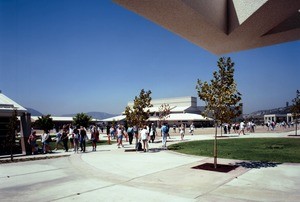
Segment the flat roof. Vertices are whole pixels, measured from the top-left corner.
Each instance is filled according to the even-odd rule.
[[[58,122],[58,121],[63,122],[73,122],[73,117],[68,117],[54,116],[49,117],[53,119],[51,120]],[[42,116],[31,116],[31,121],[34,122],[39,119],[37,118]],[[101,121],[99,119],[92,119],[92,123],[93,122]]]

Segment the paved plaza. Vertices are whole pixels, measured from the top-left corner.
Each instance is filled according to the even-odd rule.
[[[75,154],[71,152],[58,151],[52,154],[34,156],[40,158],[63,156],[64,157],[13,163],[0,163],[0,201],[4,202],[9,201],[136,201],[244,201],[299,201],[300,195],[300,164],[292,163],[286,163],[264,168],[248,168],[241,166],[227,173],[208,171],[191,168],[207,162],[212,163],[212,158],[185,155],[166,150],[161,150],[160,142],[150,143],[151,152],[124,152],[134,148],[125,141],[124,148],[118,149],[115,144],[99,146],[97,152],[92,152],[90,147],[87,153]],[[273,133],[259,133],[240,136],[234,134],[228,136],[231,138],[281,137],[286,137],[294,132],[275,132]],[[186,134],[186,141],[202,139],[212,139],[213,135],[197,134],[192,136]],[[235,164],[242,161],[226,159],[218,159],[219,164]],[[172,136],[168,144],[179,142],[180,136]],[[19,158],[29,158],[33,156],[25,156]]]

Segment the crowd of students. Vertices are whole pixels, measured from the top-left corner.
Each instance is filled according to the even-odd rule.
[[[59,146],[63,147],[66,153],[71,148],[76,153],[82,152],[86,152],[86,141],[88,140],[87,131],[88,129],[91,135],[89,140],[91,141],[92,145],[92,151],[96,151],[97,143],[99,140],[100,130],[103,134],[103,127],[92,126],[87,129],[81,126],[79,127],[75,127],[71,124],[66,124],[57,132],[55,137],[52,141],[49,131],[45,131],[41,136],[37,136],[36,131],[32,130],[32,132],[28,139],[28,143],[31,147],[32,151],[32,154],[41,153],[51,153],[52,149],[50,144],[54,139],[55,143],[56,141],[54,150],[57,150]],[[135,149],[138,150],[149,151],[149,143],[154,143],[155,140],[158,133],[156,125],[153,122],[148,125],[144,125],[141,129],[136,126],[130,126],[128,127],[121,124],[115,125],[117,126],[112,125],[107,127],[107,134],[109,138],[109,145],[110,143],[110,139],[117,139],[117,147],[119,148],[124,147],[123,142],[123,138],[126,138],[130,145],[133,144],[135,138]],[[166,148],[167,137],[170,138],[169,127],[168,123],[164,123],[160,129],[160,134],[162,138],[162,148]],[[183,123],[179,128],[179,132],[181,136],[181,140],[183,140],[185,133],[185,129],[186,127]],[[189,128],[190,135],[193,135],[195,127],[192,123]],[[40,139],[42,144],[40,148],[36,141]]]
[[[87,133],[87,129],[82,126],[78,127],[74,127],[70,124],[66,125],[64,125],[61,130],[56,133],[55,142],[55,150],[57,150],[59,145],[64,148],[65,152],[69,152],[69,148],[73,148],[74,153],[79,153],[79,151],[84,152],[86,152],[86,142],[88,139]],[[44,131],[44,133],[39,137],[37,136],[36,131],[32,130],[32,132],[28,139],[28,143],[31,147],[31,150],[32,154],[43,153],[51,153],[52,151],[50,144],[52,141],[49,131]],[[98,140],[99,142],[99,128],[93,125],[90,129],[91,135],[90,140],[92,144],[92,151],[96,151],[97,145]],[[37,143],[37,139],[41,138],[42,147],[40,149]]]

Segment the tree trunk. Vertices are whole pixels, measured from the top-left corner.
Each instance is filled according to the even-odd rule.
[[[298,124],[296,120],[295,125],[296,123],[295,128],[295,134],[297,137],[297,126]]]
[[[221,122],[220,127],[221,131],[220,129],[221,138],[223,134],[223,127]]]
[[[15,130],[13,134],[12,132],[12,136],[10,138],[10,156],[12,162],[13,160],[13,155],[14,151],[13,153],[15,142]]]
[[[215,122],[215,132],[214,147],[214,167],[216,170],[217,166],[217,122]]]

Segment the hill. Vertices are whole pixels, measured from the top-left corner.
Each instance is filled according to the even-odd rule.
[[[27,109],[27,113],[28,111],[31,115],[32,116],[40,116],[44,115],[40,112],[34,109],[25,107]]]
[[[109,118],[117,115],[113,114],[111,114],[103,112],[87,112],[86,114],[90,116],[95,119],[104,119]],[[60,116],[67,117],[73,117],[77,114],[65,114],[63,115]]]
[[[111,114],[104,112],[87,112],[89,113],[85,113],[95,119],[104,119],[109,118],[117,115],[113,114]],[[45,114],[43,114],[37,110],[33,109],[34,108],[29,108],[25,107],[27,110],[31,115],[32,116],[42,116]],[[60,115],[63,117],[73,117],[77,114],[75,113],[73,114],[68,114]]]
[[[259,118],[265,116],[263,115],[272,114],[284,114],[291,113],[290,107],[279,107],[281,108],[277,108],[266,110],[261,110],[257,111],[247,114],[244,115],[244,117],[248,117]]]

